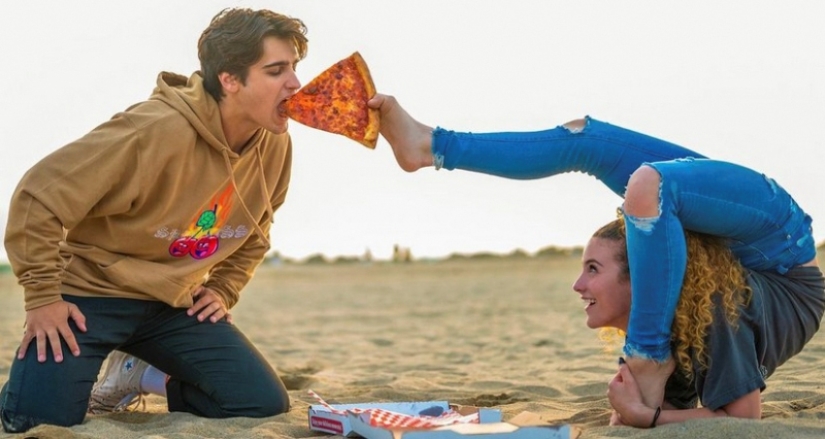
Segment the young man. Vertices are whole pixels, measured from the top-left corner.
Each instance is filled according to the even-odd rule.
[[[70,426],[83,422],[92,388],[105,357],[115,349],[145,360],[170,375],[164,386],[170,411],[183,411],[206,417],[272,416],[289,410],[288,393],[274,371],[240,331],[228,322],[228,313],[269,247],[269,227],[275,210],[284,202],[290,177],[291,141],[279,106],[301,87],[293,69],[307,51],[306,29],[302,21],[265,10],[227,9],[215,16],[198,41],[201,70],[188,77],[162,72],[150,99],[135,105],[43,159],[24,176],[13,196],[5,239],[8,257],[25,294],[26,330],[0,397],[0,419],[6,432],[22,432],[42,423]],[[131,363],[114,359],[127,372]],[[116,386],[135,385],[136,379],[131,379]]]

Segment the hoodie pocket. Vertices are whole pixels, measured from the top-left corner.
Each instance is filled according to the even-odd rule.
[[[168,265],[127,257],[123,257],[110,264],[97,264],[100,271],[110,282],[125,290],[137,291],[146,294],[175,307],[187,307],[193,305],[191,292],[203,282],[204,275],[196,272],[181,274],[179,269]]]

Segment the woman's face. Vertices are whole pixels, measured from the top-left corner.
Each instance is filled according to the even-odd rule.
[[[590,239],[583,253],[581,273],[572,288],[578,293],[585,302],[585,311],[587,315],[587,326],[591,328],[612,327],[626,331],[631,301],[630,283],[628,278],[623,275],[623,266],[617,260],[616,255],[624,251],[624,241],[614,241],[595,237]]]

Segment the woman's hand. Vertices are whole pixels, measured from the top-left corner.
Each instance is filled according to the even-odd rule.
[[[636,381],[627,364],[621,364],[617,373],[609,383],[607,395],[611,405],[614,408],[615,412],[611,419],[611,425],[628,425],[645,428],[650,426],[657,409],[649,407],[644,404],[641,391]],[[618,421],[618,424],[614,424],[614,420]]]
[[[622,421],[621,416],[617,411],[613,410],[611,416],[609,423],[610,426],[625,426],[626,424]]]
[[[657,407],[663,404],[664,394],[666,384],[669,378],[675,370],[675,361],[670,355],[665,362],[659,362],[648,359],[633,357],[627,357],[625,360],[635,382],[641,393],[643,402],[649,407]]]
[[[226,316],[227,323],[232,323],[232,317],[221,296],[214,291],[204,286],[199,286],[193,293],[193,297],[196,301],[187,311],[187,315],[192,316],[197,314],[198,321],[203,322],[208,318],[210,322],[215,323]]]

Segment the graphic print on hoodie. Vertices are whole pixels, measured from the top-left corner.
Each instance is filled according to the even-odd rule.
[[[248,226],[242,225],[235,227],[225,224],[231,210],[233,194],[233,186],[229,185],[216,199],[210,202],[211,208],[202,211],[192,220],[183,233],[176,229],[170,230],[166,227],[159,229],[153,237],[158,238],[173,240],[168,250],[170,255],[177,258],[191,257],[198,260],[207,258],[215,254],[220,246],[221,239],[238,238],[245,238],[248,234]]]

